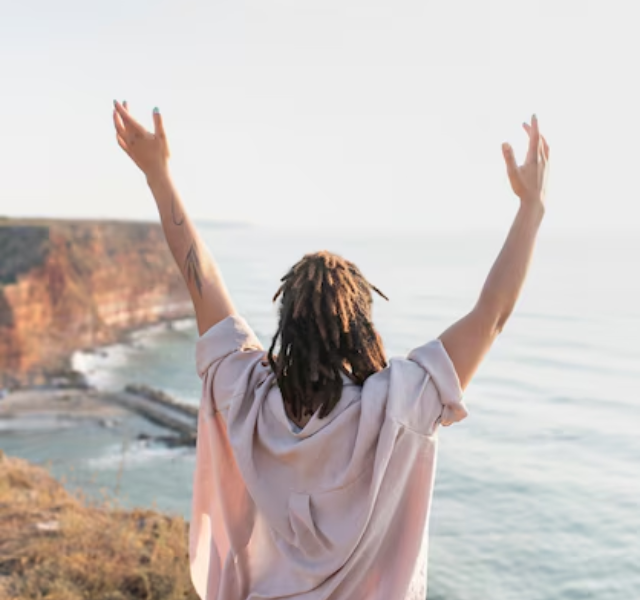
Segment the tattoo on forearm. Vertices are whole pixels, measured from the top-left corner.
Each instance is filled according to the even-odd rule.
[[[176,200],[175,195],[172,195],[171,202],[171,210],[172,220],[175,225],[179,226],[183,225],[184,221],[184,213],[176,214],[178,213],[176,205]]]
[[[202,275],[200,261],[197,249],[195,243],[192,243],[186,256],[184,268],[188,283],[193,281],[195,284],[199,294],[202,298]]]

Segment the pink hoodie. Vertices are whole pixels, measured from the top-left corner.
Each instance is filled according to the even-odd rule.
[[[368,378],[361,388],[345,378],[343,396],[332,412],[321,421],[316,413],[302,430],[288,420],[280,393],[260,343],[243,318],[232,316],[215,325],[196,342],[197,370],[204,384],[199,418],[190,539],[191,574],[196,591],[203,600],[424,600],[426,595],[427,533],[435,470],[438,424],[448,425],[467,416],[456,372],[441,342],[433,341],[412,351],[406,359],[392,359],[386,369]]]

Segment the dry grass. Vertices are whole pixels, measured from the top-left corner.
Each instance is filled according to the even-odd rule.
[[[0,450],[0,598],[8,600],[46,599],[53,600],[157,600],[198,599],[189,579],[186,523],[182,518],[165,516],[149,510],[123,510],[106,500],[98,505],[72,496],[44,470],[22,460],[5,457]]]

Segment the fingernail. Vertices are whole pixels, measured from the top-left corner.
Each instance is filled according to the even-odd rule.
[[[117,106],[117,100],[113,100],[114,107],[115,106]]]
[[[532,116],[532,120],[537,120],[537,115],[534,113]]]
[[[154,107],[153,112],[155,114],[159,114],[160,112],[159,108],[158,107]]]

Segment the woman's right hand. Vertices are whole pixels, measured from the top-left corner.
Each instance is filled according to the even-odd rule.
[[[127,104],[114,101],[114,109],[113,116],[118,144],[143,172],[148,180],[157,175],[164,175],[168,170],[168,161],[170,154],[161,116],[157,108],[153,110],[154,132],[149,132],[130,115]]]
[[[529,145],[527,155],[523,164],[518,166],[515,159],[513,149],[508,143],[504,143],[502,148],[508,175],[513,190],[523,203],[537,203],[544,205],[549,156],[549,147],[544,137],[540,134],[537,117],[533,115],[530,124],[524,122],[523,126],[529,137]]]

